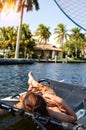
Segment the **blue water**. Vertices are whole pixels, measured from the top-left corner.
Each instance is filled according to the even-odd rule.
[[[34,63],[36,64],[28,65],[0,65],[0,98],[3,98],[8,96],[18,94],[16,93],[24,92],[28,87],[27,83],[28,79],[28,72],[32,71],[36,80],[38,80],[42,78],[47,78],[59,81],[62,80],[66,83],[72,84],[80,86],[82,86],[86,87],[86,65],[85,63],[79,64],[71,64],[53,63]],[[29,122],[29,120],[26,121],[24,118],[24,120],[20,120],[20,117],[16,117],[9,115],[11,116],[4,116],[0,117],[0,130],[28,130],[28,127],[31,130],[37,130],[33,122]],[[52,126],[51,129],[53,129]],[[50,130],[50,128],[48,129]],[[21,121],[18,121],[19,120]]]
[[[22,92],[26,90],[27,90],[28,86],[27,84],[28,76],[28,72],[32,71],[36,80],[39,80],[41,78],[48,78],[59,81],[60,80],[64,80],[65,83],[68,83],[80,86],[82,86],[86,87],[86,65],[85,63],[77,64],[70,64],[54,63],[34,63],[36,64],[28,65],[1,65],[0,68],[0,98],[12,95],[16,95],[14,94]]]

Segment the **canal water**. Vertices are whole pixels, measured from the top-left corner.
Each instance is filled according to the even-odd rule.
[[[38,80],[42,78],[47,78],[52,79],[58,81],[63,81],[65,83],[73,84],[75,85],[82,86],[86,87],[86,65],[85,63],[77,64],[78,63],[70,64],[54,63],[34,63],[36,64],[28,65],[1,65],[0,68],[0,98],[5,97],[11,95],[13,95],[19,92],[19,93],[24,91],[27,90],[28,86],[27,84],[28,78],[28,72],[32,71],[36,80]]]
[[[79,64],[79,63],[70,64],[62,63],[34,63],[36,64],[28,65],[25,64],[21,65],[0,65],[0,98],[3,98],[9,96],[14,95],[18,93],[24,92],[28,87],[27,83],[28,79],[28,72],[32,71],[36,80],[43,79],[43,78],[47,78],[52,79],[57,81],[61,81],[65,83],[73,84],[74,85],[86,87],[86,64],[84,63]],[[15,128],[15,126],[12,127],[7,129],[12,130],[18,130],[18,128]],[[3,126],[4,130],[6,126],[6,122]],[[21,130],[25,130],[27,129],[22,127]],[[12,121],[12,116],[11,119]],[[1,127],[0,129],[1,130]]]

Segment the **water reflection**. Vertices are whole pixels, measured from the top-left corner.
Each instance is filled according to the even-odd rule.
[[[54,63],[34,63],[36,64],[28,65],[10,65],[0,66],[0,97],[5,97],[9,95],[14,95],[16,93],[22,92],[26,90],[27,90],[28,86],[27,83],[28,77],[28,73],[29,71],[33,71],[34,75],[36,79],[37,80],[41,78],[49,78],[55,80],[64,80],[65,83],[68,83],[80,86],[85,86],[86,88],[86,65],[85,63],[79,64],[70,64]]]

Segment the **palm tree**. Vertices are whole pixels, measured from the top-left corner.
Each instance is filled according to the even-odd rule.
[[[46,27],[45,25],[41,24],[40,24],[37,29],[35,35],[36,36],[38,37],[38,40],[40,44],[43,44],[43,49],[45,50],[45,45],[49,39],[51,34],[50,30],[49,32],[50,27]],[[45,52],[44,50],[43,53],[44,57],[45,56]]]
[[[25,7],[27,11],[29,11],[33,9],[33,6],[35,6],[35,9],[38,10],[39,9],[39,5],[38,0],[2,0],[1,5],[1,9],[3,4],[5,8],[6,7],[7,8],[12,7],[10,8],[15,7],[16,7],[17,4],[17,11],[20,12],[20,21],[18,30],[17,39],[16,45],[15,58],[18,58],[19,56],[19,44],[20,46],[19,42],[20,44],[21,29],[22,22],[23,18],[24,9]]]
[[[40,24],[37,29],[35,35],[36,36],[38,37],[38,41],[41,43],[46,44],[50,37],[51,33],[49,30],[51,28],[44,26],[46,25]]]
[[[2,45],[2,49],[6,49],[7,47],[7,50],[9,46],[10,48],[10,49],[14,51],[14,46],[16,42],[15,43],[16,39],[16,35],[17,35],[16,31],[14,27],[4,27],[0,28],[0,41]]]
[[[64,42],[68,41],[67,40],[67,36],[68,36],[66,28],[66,26],[62,24],[60,24],[57,26],[58,27],[54,29],[54,34],[57,36],[55,38],[60,45],[61,45],[62,49],[62,59],[63,57],[63,48]]]
[[[2,49],[6,49],[8,47],[9,43],[9,39],[7,31],[8,31],[8,28],[2,27],[4,28],[0,28],[0,37],[1,41],[0,39],[2,45]]]
[[[75,46],[75,53],[77,59],[78,46],[78,45],[82,40],[84,38],[82,32],[81,34],[81,29],[76,27],[72,29],[71,32],[72,32],[71,37],[72,42],[74,42]]]
[[[10,49],[13,51],[15,51],[16,40],[17,34],[17,29],[16,29],[13,27],[8,27],[7,30],[7,34],[9,39],[10,45]]]
[[[81,31],[80,33],[81,29],[76,27],[72,29],[71,32],[72,32],[71,37],[73,40],[78,40],[79,37],[80,39],[80,35]]]
[[[26,58],[26,56],[28,49],[28,44],[30,44],[32,37],[32,35],[28,25],[26,24],[22,24],[22,31],[21,36],[20,49],[22,50],[22,54],[24,54],[24,58]]]
[[[26,7],[27,11],[32,10],[33,9],[33,5],[35,5],[35,9],[38,10],[39,8],[38,0],[33,0],[35,1],[31,0],[19,0],[18,9],[18,11],[21,11],[20,22],[19,26],[17,39],[16,46],[15,58],[18,58],[19,56],[19,44],[21,33],[21,28],[23,17],[24,8]]]
[[[63,45],[65,40],[67,40],[67,36],[68,34],[67,33],[66,26],[62,25],[64,24],[60,24],[57,26],[58,27],[54,29],[54,34],[56,34],[56,35],[55,39],[57,40],[60,45],[61,43],[61,48]]]

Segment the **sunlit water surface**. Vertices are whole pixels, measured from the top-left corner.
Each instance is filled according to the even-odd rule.
[[[28,79],[28,72],[32,71],[36,80],[38,80],[42,78],[47,78],[59,81],[61,80],[65,82],[66,83],[74,84],[75,85],[82,86],[86,87],[86,65],[85,63],[79,64],[70,64],[54,63],[34,63],[36,64],[28,65],[4,65],[0,66],[0,98],[3,97],[4,97],[25,91],[28,87],[27,83]]]

